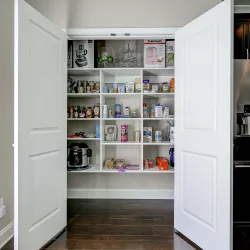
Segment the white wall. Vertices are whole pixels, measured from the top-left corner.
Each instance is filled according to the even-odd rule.
[[[61,28],[78,28],[129,27],[133,28],[140,27],[178,27],[183,26],[220,2],[222,0],[126,0],[122,1],[116,0],[44,0],[25,0],[50,20]],[[152,190],[157,192],[151,193],[150,197],[154,198],[158,193],[165,197],[174,195],[171,191],[174,187],[174,179],[173,175],[161,174],[128,174],[124,176],[117,174],[69,174],[68,179],[69,197],[75,197],[79,190],[85,190],[82,195],[86,197],[96,197],[96,192],[101,197],[113,197],[117,190],[126,190],[126,193],[120,192],[122,198],[129,194],[131,198],[136,191],[140,197],[140,193],[145,199],[150,196],[142,190]]]
[[[106,27],[174,27],[183,26],[221,1],[222,0],[126,0],[122,1],[118,0],[59,0],[25,0],[33,6],[49,19],[63,28]]]
[[[14,139],[13,133],[14,121],[14,99],[13,95],[14,87],[14,25],[14,0],[0,0],[0,31],[1,35],[0,44],[0,105],[1,109],[0,136],[0,198],[4,197],[4,202],[7,208],[7,215],[0,220],[0,248],[8,235],[9,231],[5,232],[1,231],[13,221],[14,215],[14,177],[13,173],[14,165],[12,144]]]

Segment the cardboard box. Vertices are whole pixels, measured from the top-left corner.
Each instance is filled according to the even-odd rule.
[[[174,63],[175,49],[175,41],[173,40],[167,40],[166,43],[166,65],[167,69],[169,67],[174,67]]]
[[[94,41],[92,40],[75,40],[77,41],[73,41],[73,68],[94,68]]]
[[[134,82],[126,82],[126,93],[134,93]]]
[[[165,50],[166,44],[165,40],[144,40],[144,67],[147,68],[165,68],[165,55],[166,57]]]

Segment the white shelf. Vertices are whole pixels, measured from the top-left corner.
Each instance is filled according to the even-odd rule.
[[[124,146],[133,145],[141,145],[141,142],[136,142],[132,141],[126,142],[120,142],[114,141],[110,142],[104,141],[101,143],[104,145],[120,145]]]
[[[169,121],[173,121],[176,119],[174,118],[143,118],[143,120],[152,120],[150,121],[159,120],[164,120],[162,121],[166,120]]]
[[[68,141],[100,141],[100,138],[67,138]]]
[[[141,93],[102,93],[102,96],[106,98],[119,98],[124,97],[128,98],[139,97],[141,96]]]
[[[173,67],[168,67],[170,68],[143,68],[143,72],[144,76],[172,76],[173,78],[175,71]]]
[[[96,121],[100,120],[100,118],[67,118],[68,121]]]
[[[100,171],[100,165],[91,165],[91,168],[85,170],[77,171],[68,171],[69,174],[74,173],[99,173]]]
[[[104,75],[105,76],[109,77],[110,76],[140,76],[141,74],[141,69],[143,68],[105,68],[101,69]]]
[[[129,120],[131,120],[138,121],[136,120],[140,121],[142,119],[140,118],[103,118],[102,120],[118,121]]]
[[[103,168],[101,171],[101,172],[106,173],[111,173],[124,174],[120,172],[116,169],[111,169]],[[143,173],[143,170],[142,172],[139,168],[139,170],[125,170],[125,173]]]
[[[148,169],[144,169],[144,171],[142,172],[147,173],[161,173],[161,174],[163,173],[168,174],[172,174],[174,173],[174,169],[170,167],[170,169],[168,170],[159,170],[157,166],[152,167],[154,168]]]
[[[152,98],[160,98],[165,97],[174,98],[175,94],[176,93],[154,93],[150,92],[148,93],[143,93],[144,98],[145,97]]]
[[[75,98],[73,99],[78,98],[100,98],[100,93],[69,93],[67,94],[68,98],[73,98],[71,99]]]
[[[100,76],[100,69],[94,68],[69,68],[68,71],[68,76]]]
[[[160,146],[174,146],[174,143],[168,142],[163,142],[165,141],[161,142],[153,142],[151,143],[143,142],[143,145],[152,146],[157,146],[155,145]]]

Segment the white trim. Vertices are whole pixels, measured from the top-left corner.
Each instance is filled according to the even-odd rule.
[[[0,249],[2,249],[5,244],[14,236],[14,223],[13,221],[10,223],[4,228],[0,231]]]
[[[174,199],[174,189],[143,189],[145,190],[139,189],[70,189],[69,187],[68,192],[68,199]]]
[[[162,39],[164,38],[169,39],[174,38],[175,34],[175,32],[180,28],[178,27],[173,27],[169,28],[95,28],[73,29],[66,29],[65,31],[70,39],[76,40],[87,39],[103,39],[107,40],[112,39],[138,39]],[[117,34],[113,36],[111,34]]]
[[[235,5],[234,8],[234,13],[250,13],[250,5]]]

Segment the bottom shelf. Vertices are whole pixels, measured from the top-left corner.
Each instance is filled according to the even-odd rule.
[[[91,165],[91,167],[85,170],[78,170],[68,171],[68,173],[99,173],[100,171],[100,165]]]
[[[88,169],[84,170],[68,171],[69,175],[71,173],[112,173],[123,174],[117,171],[119,170],[115,169],[109,169],[103,168],[101,171],[100,166],[101,165],[90,165],[92,166]],[[125,173],[158,173],[173,174],[174,172],[174,168],[170,168],[170,169],[166,171],[164,170],[158,170],[158,168],[156,165],[155,167],[150,169],[144,170],[126,170]]]
[[[174,173],[174,169],[173,167],[169,167],[169,170],[159,170],[157,166],[153,166],[155,167],[148,169],[144,169],[144,171],[142,172],[147,173]]]

